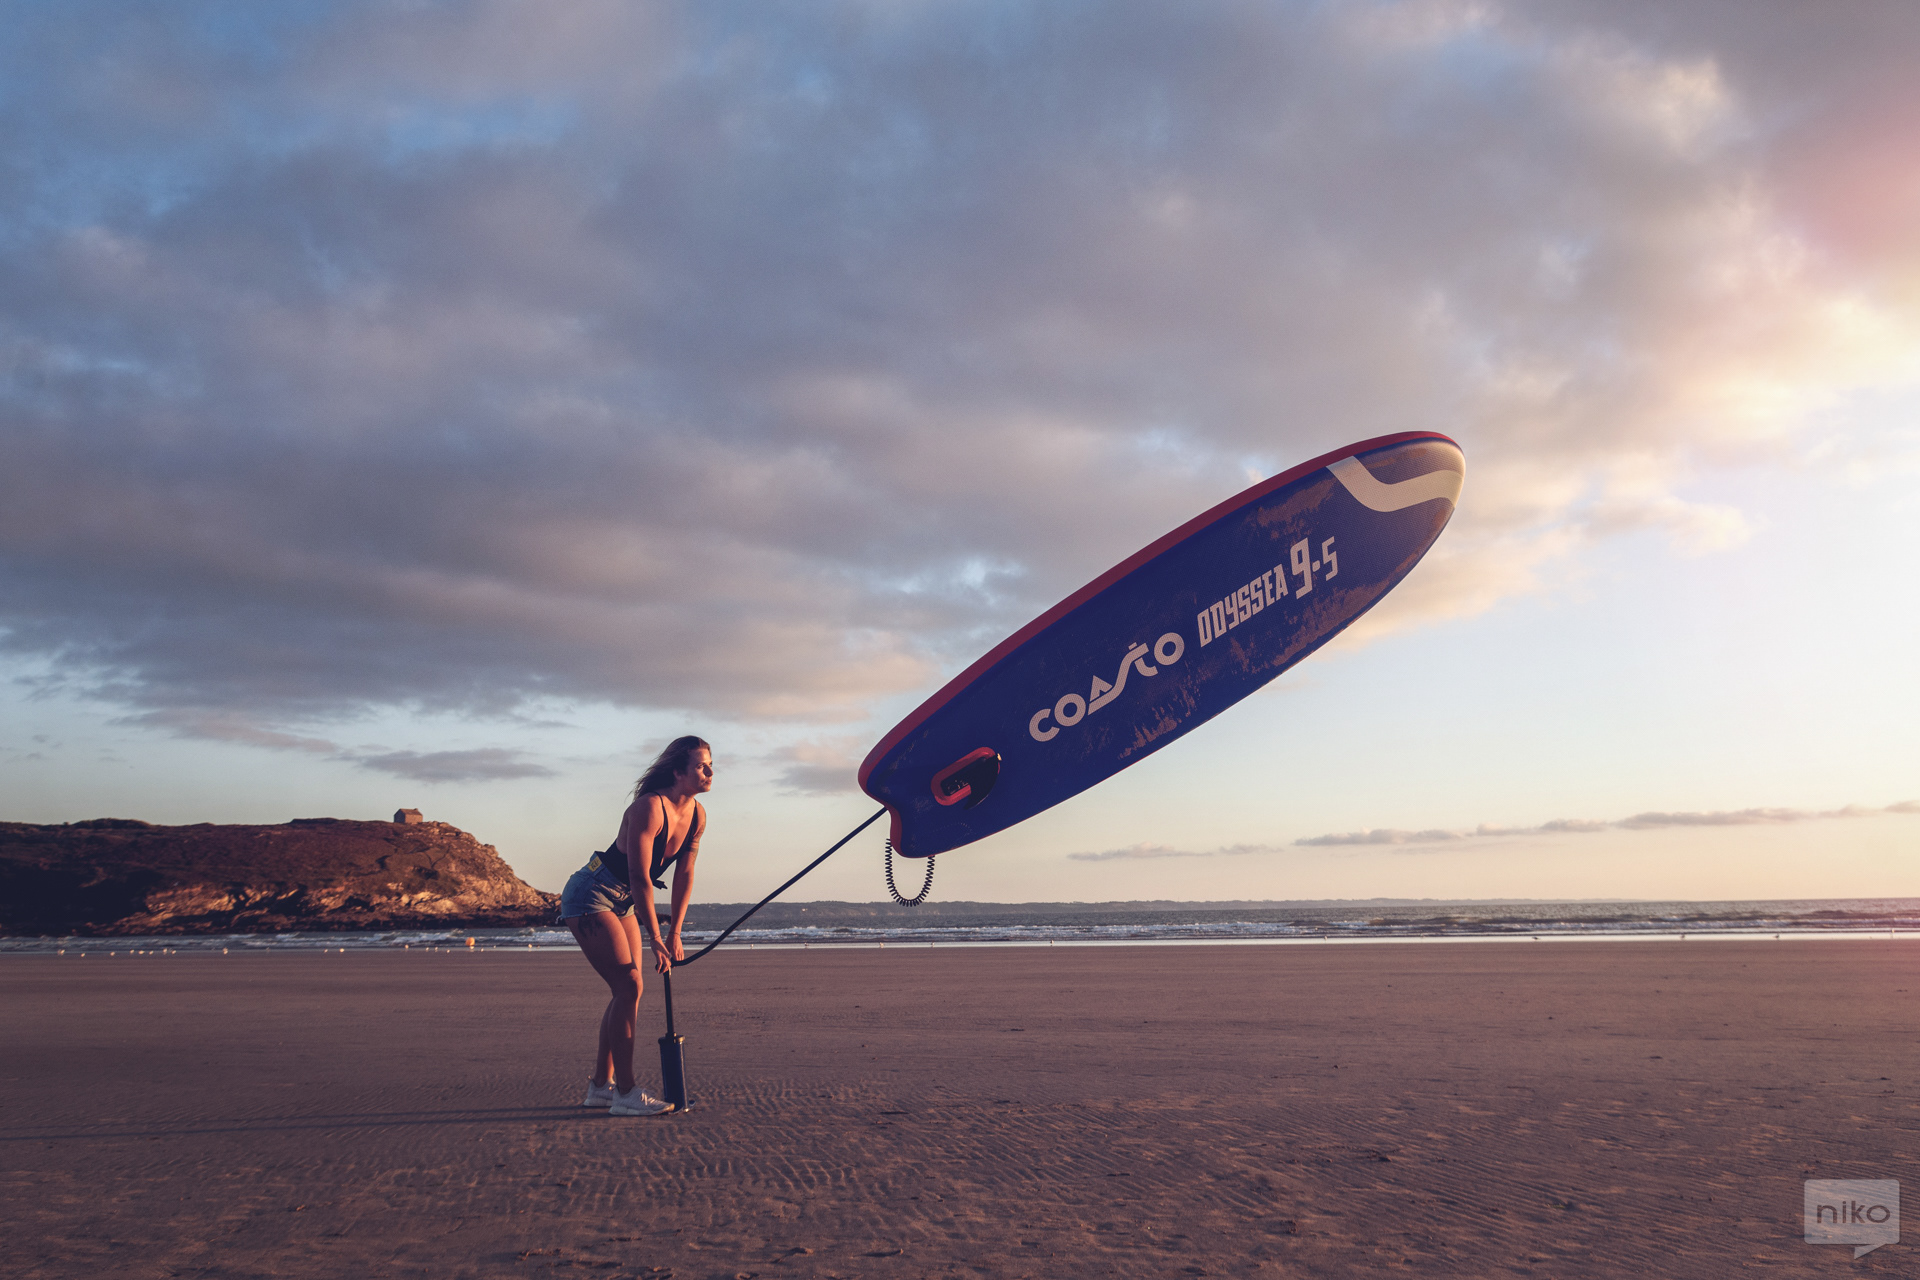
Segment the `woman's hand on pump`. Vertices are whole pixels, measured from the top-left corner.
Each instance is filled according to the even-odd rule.
[[[650,944],[653,952],[656,972],[664,976],[670,973],[673,961],[680,958],[678,954],[668,950],[661,939],[655,938]]]
[[[685,955],[681,935],[678,930],[673,930],[668,937],[668,942],[672,960],[677,963],[684,961]]]

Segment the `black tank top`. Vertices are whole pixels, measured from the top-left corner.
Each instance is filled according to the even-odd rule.
[[[662,800],[661,828],[654,841],[649,878],[657,889],[666,889],[664,877],[667,870],[680,859],[688,842],[697,837],[704,823],[704,813],[696,806],[694,822],[680,848],[669,858],[666,852],[669,830]],[[623,885],[631,885],[631,875],[627,855],[619,848],[617,838],[599,855],[602,865]]]

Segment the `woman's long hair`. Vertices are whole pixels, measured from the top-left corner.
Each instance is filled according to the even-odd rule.
[[[705,740],[693,735],[686,735],[672,741],[659,755],[635,784],[633,795],[665,793],[688,767],[694,752],[701,749],[712,750]]]

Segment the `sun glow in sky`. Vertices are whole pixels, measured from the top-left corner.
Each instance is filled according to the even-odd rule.
[[[1444,430],[1465,448],[1468,480],[1455,521],[1419,570],[1336,644],[1181,743],[1026,825],[941,859],[937,895],[990,900],[1423,896],[1713,898],[1920,895],[1920,573],[1920,10],[1908,3],[1344,3],[1322,4],[353,5],[26,6],[11,14],[0,69],[0,818],[247,822],[420,810],[474,832],[548,890],[614,833],[625,790],[665,738],[694,730],[714,742],[717,770],[699,896],[754,898],[869,813],[854,766],[892,723],[995,641],[1122,557],[1252,481],[1344,443],[1400,429]],[[877,835],[807,881],[807,897],[881,897]]]

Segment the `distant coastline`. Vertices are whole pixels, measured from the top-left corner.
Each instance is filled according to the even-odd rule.
[[[107,818],[68,824],[0,823],[0,934],[18,951],[27,939],[277,936],[340,936],[334,945],[398,946],[460,934],[523,947],[571,944],[555,923],[557,897],[524,883],[493,847],[446,823],[410,820],[388,822],[314,818],[273,825],[159,826],[135,820]],[[777,901],[762,909],[734,939],[746,945],[883,942],[1306,940],[1810,931],[1843,932],[1920,930],[1920,898],[1691,901],[1371,898],[1367,899],[1048,902],[933,901],[913,908],[883,902]],[[689,936],[704,939],[733,923],[752,903],[695,902],[686,919]]]
[[[389,822],[312,818],[274,825],[161,826],[131,819],[105,818],[67,824],[0,823],[0,933],[9,936],[165,936],[297,931],[365,931],[444,926],[515,927],[551,922],[558,900],[522,882],[493,847],[449,824],[409,819]]]
[[[727,947],[1242,944],[1572,940],[1851,937],[1920,940],[1920,899],[1841,899],[1713,902],[1615,903],[1425,903],[1202,904],[1154,903],[1042,904],[947,903],[906,909],[890,903],[803,902],[771,904],[729,939]],[[524,951],[572,950],[572,937],[548,918],[519,925],[476,924],[450,919],[404,927],[347,927],[177,931],[143,938],[130,931],[84,935],[0,938],[0,953],[167,949],[182,951],[447,948]],[[704,904],[689,914],[687,940],[702,946],[751,904]]]
[[[941,929],[1142,927],[1157,930],[1222,928],[1224,936],[1239,936],[1258,926],[1299,931],[1365,929],[1408,933],[1519,932],[1541,929],[1622,930],[1793,927],[1878,929],[1920,927],[1920,898],[1686,901],[1672,900],[1489,900],[1367,899],[1278,901],[1141,901],[1017,903],[931,902],[917,907],[832,901],[771,903],[754,917],[751,925],[763,930],[819,928]],[[691,907],[687,923],[695,929],[721,929],[751,904],[708,903]]]

